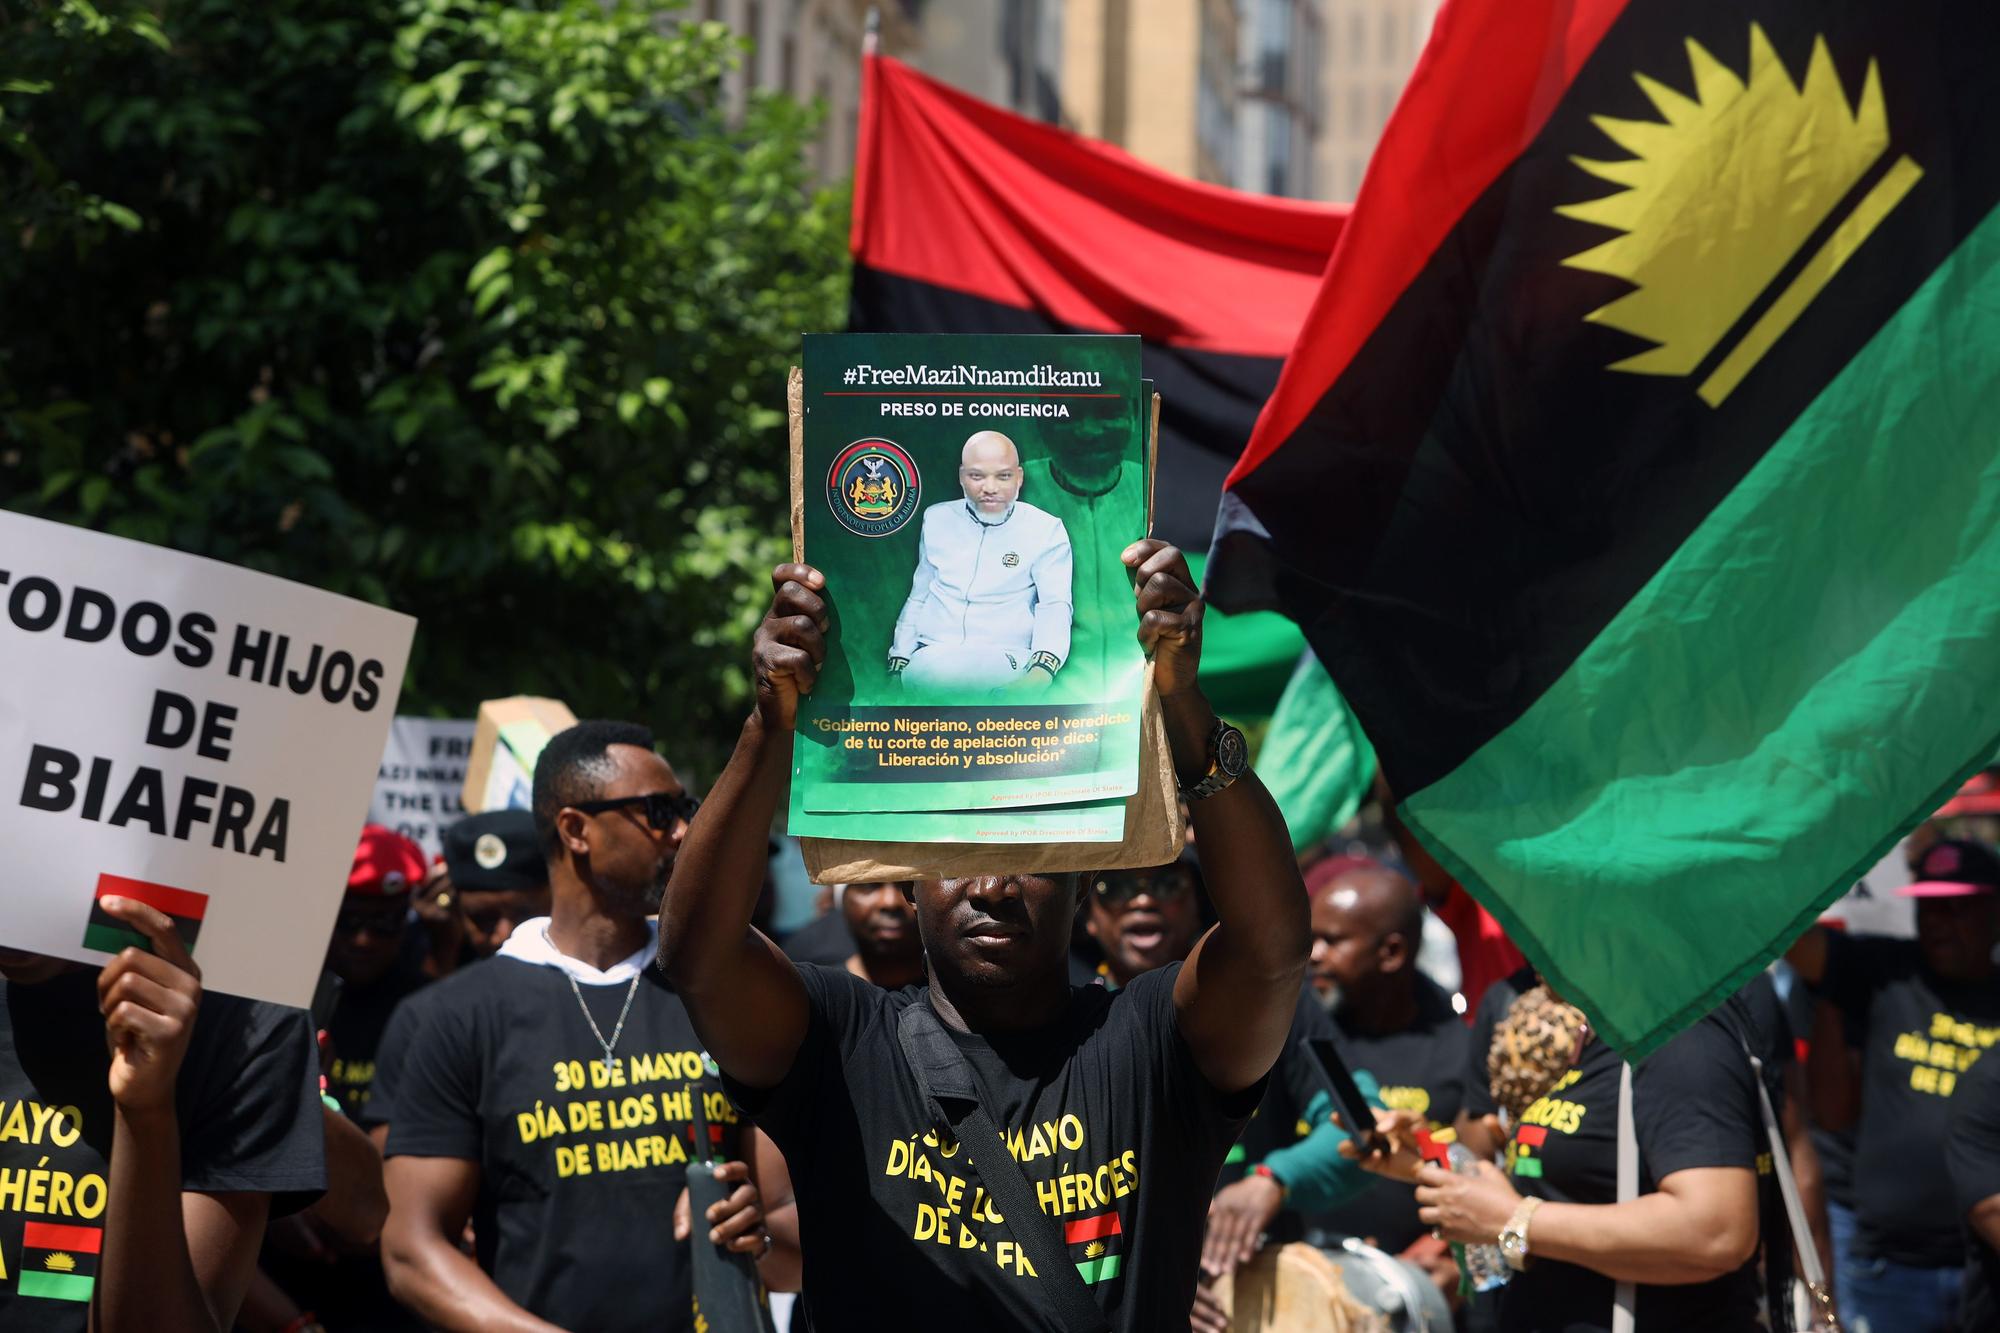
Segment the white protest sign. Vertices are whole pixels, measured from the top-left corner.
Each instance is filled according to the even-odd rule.
[[[302,1007],[310,1002],[362,824],[416,626],[407,616],[229,565],[54,523],[0,512],[0,838],[9,880],[0,901],[0,946],[100,964],[125,943],[123,924],[96,908],[96,897],[115,893],[151,902],[177,919],[210,989]]]
[[[443,831],[465,815],[462,791],[473,746],[475,722],[467,720],[396,717],[392,724],[375,783],[367,822],[383,825],[419,844],[429,856],[441,854]]]

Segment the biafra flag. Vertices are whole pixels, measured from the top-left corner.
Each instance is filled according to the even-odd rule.
[[[2000,7],[1987,0],[1451,0],[1388,128],[1305,328],[1224,496],[1207,588],[1225,609],[1277,604],[1299,621],[1374,745],[1404,819],[1614,1044],[1641,1056],[1739,987],[1994,750],[2000,718],[2000,103]]]
[[[925,77],[891,58],[865,59],[850,244],[854,262],[849,329],[858,332],[951,333],[1130,333],[1143,337],[1143,370],[1163,396],[1155,532],[1191,549],[1202,549],[1212,532],[1223,480],[1256,421],[1316,292],[1348,207],[1254,195],[1174,177],[1106,144],[1006,112]]]
[[[171,918],[189,952],[193,952],[208,902],[208,895],[158,884],[103,873],[99,878],[82,942],[84,948],[115,954],[130,946],[153,952],[150,939],[102,909],[101,900],[107,896],[128,898],[145,903]]]
[[[102,1228],[29,1222],[24,1225],[16,1286],[20,1296],[88,1303],[92,1296],[102,1240]]]

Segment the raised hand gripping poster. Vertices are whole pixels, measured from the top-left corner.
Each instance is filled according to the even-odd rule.
[[[804,339],[803,556],[827,576],[831,619],[828,659],[798,718],[789,830],[807,836],[917,841],[1116,841],[1123,835],[1122,800],[1136,789],[1142,664],[1132,583],[1120,554],[1146,533],[1147,485],[1138,339],[1128,337],[829,335]]]
[[[416,624],[407,616],[229,565],[63,525],[0,512],[0,845],[7,849],[9,886],[0,899],[0,947],[98,964],[139,938],[95,905],[101,896],[144,900],[173,918],[212,990],[301,1007],[309,1005],[374,784]]]

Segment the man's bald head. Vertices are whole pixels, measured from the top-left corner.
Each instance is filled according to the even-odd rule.
[[[1018,449],[1009,437],[997,431],[983,430],[970,435],[963,446],[959,474],[965,497],[982,516],[1000,517],[1007,513],[1018,498],[1023,481]]]
[[[1325,876],[1309,876],[1314,943],[1311,964],[1313,983],[1324,999],[1354,1001],[1386,985],[1405,986],[1414,983],[1416,954],[1422,938],[1423,900],[1415,883],[1399,872],[1371,860],[1347,861]]]
[[[998,431],[982,430],[968,437],[962,449],[961,466],[1008,467],[1019,468],[1019,452],[1011,438]]]

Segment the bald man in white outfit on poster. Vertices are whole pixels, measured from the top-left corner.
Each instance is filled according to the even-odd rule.
[[[909,595],[896,624],[887,667],[906,685],[943,690],[1012,688],[1024,692],[1046,691],[1068,658],[1073,617],[1072,552],[1067,532],[1060,519],[1019,499],[1023,476],[1018,451],[1007,435],[980,430],[965,441],[959,474],[964,497],[929,507],[923,517],[919,559]]]

